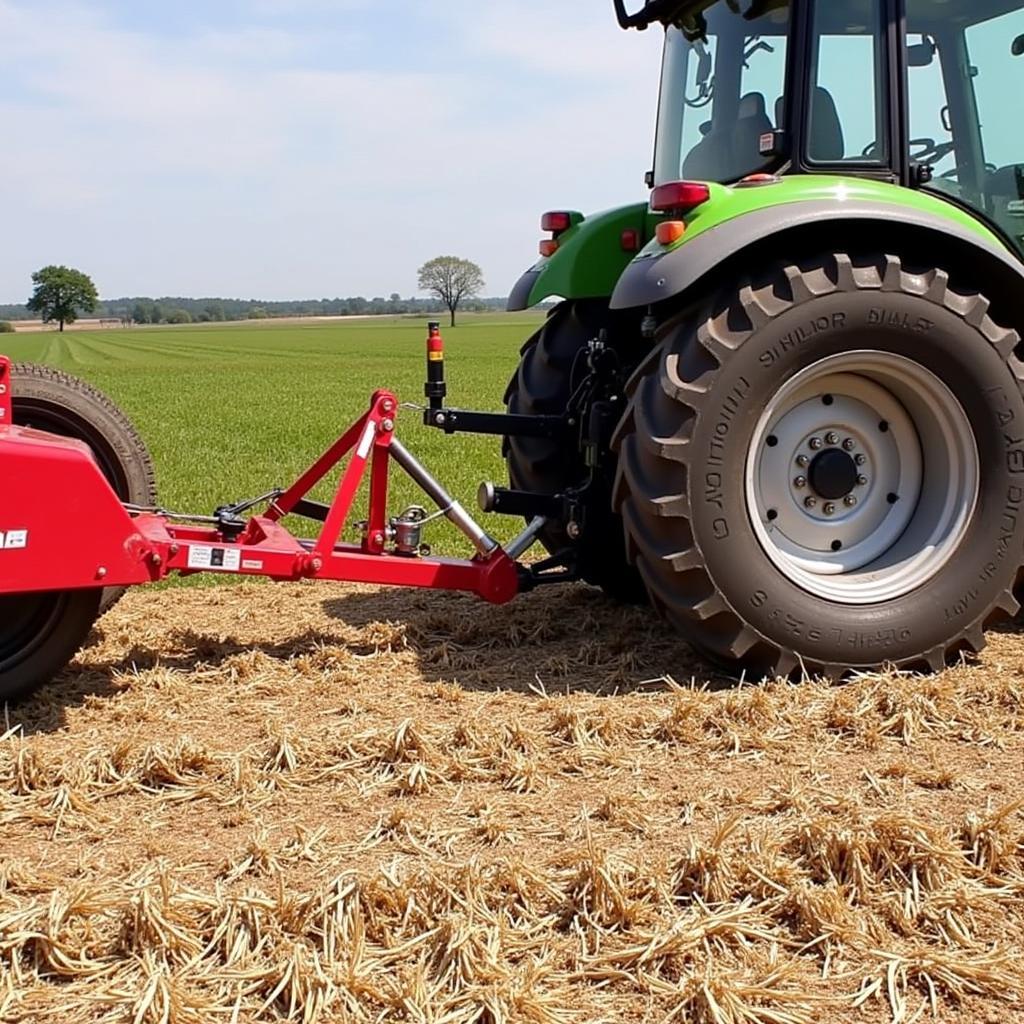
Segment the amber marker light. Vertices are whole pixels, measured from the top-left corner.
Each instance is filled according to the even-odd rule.
[[[553,256],[559,247],[558,241],[553,239],[545,239],[540,241],[539,246],[539,251],[542,256],[547,257]]]
[[[686,231],[686,224],[682,221],[678,221],[673,220],[659,223],[656,227],[656,236],[657,240],[661,245],[666,246],[672,245],[683,237]]]

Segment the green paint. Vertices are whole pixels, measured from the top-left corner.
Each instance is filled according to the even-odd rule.
[[[842,176],[793,175],[770,185],[738,188],[710,183],[711,200],[686,215],[687,231],[683,238],[669,246],[662,246],[655,240],[648,243],[644,253],[664,253],[680,247],[705,232],[741,215],[773,207],[808,201],[834,201],[838,213],[846,202],[867,201],[892,205],[894,221],[899,219],[901,209],[911,209],[934,214],[973,231],[979,238],[1001,247],[1003,243],[982,222],[964,210],[929,193],[907,189],[890,183]]]
[[[622,251],[621,232],[630,229],[640,232],[641,242],[652,235],[655,219],[650,213],[645,202],[603,212],[589,217],[559,236],[559,249],[552,257],[539,260],[533,269],[540,272],[527,300],[530,307],[554,295],[569,299],[609,297],[619,277],[635,255]]]
[[[683,246],[701,234],[735,218],[767,208],[809,201],[830,201],[840,213],[845,202],[866,201],[891,205],[894,221],[899,219],[901,210],[911,209],[931,213],[974,232],[981,239],[1002,248],[1001,240],[976,217],[932,193],[907,189],[887,182],[835,175],[792,175],[767,186],[733,187],[710,183],[711,199],[684,217],[688,227],[685,237],[670,246],[662,246],[653,238],[655,225],[665,216],[652,214],[645,202],[596,214],[574,225],[559,238],[560,247],[553,257],[540,260],[531,270],[540,272],[527,300],[530,307],[555,295],[570,299],[610,297],[619,277],[635,256],[622,251],[620,239],[623,229],[638,230],[646,241],[643,255],[659,255]]]

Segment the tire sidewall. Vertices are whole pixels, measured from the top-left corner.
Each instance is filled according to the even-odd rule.
[[[1024,549],[1024,405],[1018,384],[1001,356],[981,332],[952,311],[925,298],[901,292],[837,292],[801,303],[751,334],[723,363],[706,395],[694,430],[688,483],[694,539],[714,584],[735,613],[774,644],[801,650],[812,662],[867,665],[913,658],[960,635],[988,611],[1012,583]],[[918,361],[945,383],[960,402],[974,431],[979,454],[979,490],[975,513],[959,546],[941,570],[914,591],[891,601],[867,605],[836,604],[816,597],[788,580],[766,555],[750,523],[745,487],[747,457],[752,437],[765,407],[780,383],[822,358],[856,349],[895,353]]]

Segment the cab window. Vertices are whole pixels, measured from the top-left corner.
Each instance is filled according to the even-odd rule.
[[[810,164],[888,164],[888,134],[885,128],[888,105],[887,48],[884,28],[882,0],[816,0],[813,19],[811,92],[808,98],[808,135],[806,156]]]

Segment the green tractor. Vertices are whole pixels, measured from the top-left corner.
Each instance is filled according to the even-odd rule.
[[[1024,562],[1024,137],[1017,104],[1024,98],[1024,1],[1007,0],[649,0],[637,14],[613,0],[623,28],[664,27],[665,44],[650,200],[590,217],[568,209],[544,215],[540,260],[518,281],[508,305],[514,311],[561,299],[526,346],[506,397],[510,414],[566,418],[579,426],[576,444],[555,436],[509,436],[504,443],[512,490],[525,513],[551,511],[539,496],[557,496],[565,513],[541,534],[551,555],[617,597],[649,600],[695,647],[731,670],[783,676],[804,670],[833,677],[886,664],[927,671],[983,646],[985,627],[1019,609],[1013,592]]]

